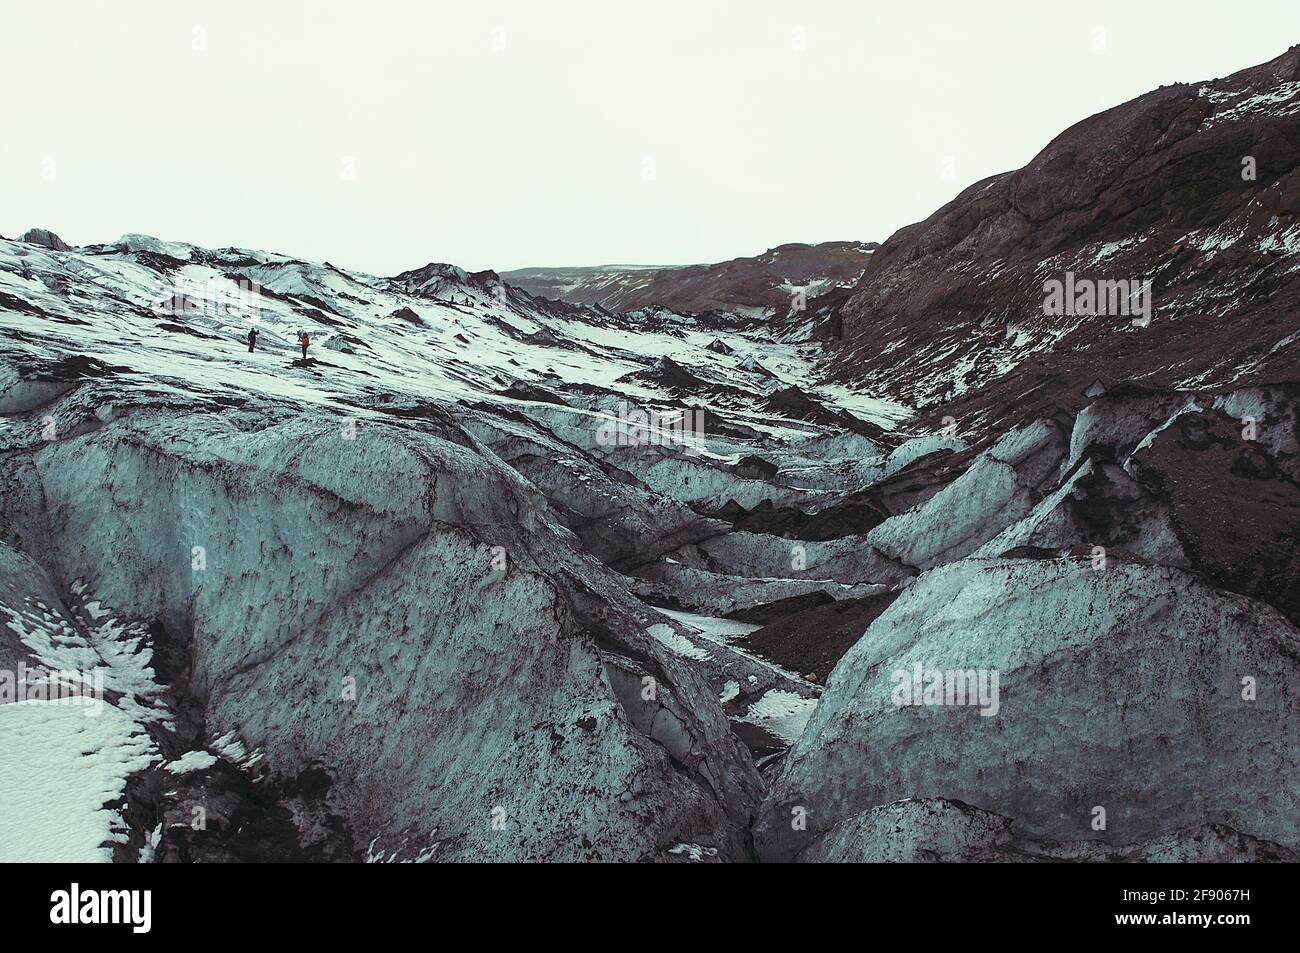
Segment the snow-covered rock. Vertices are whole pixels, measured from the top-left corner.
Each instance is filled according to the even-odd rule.
[[[42,228],[31,228],[22,234],[18,240],[30,244],[36,245],[56,251],[68,251],[72,248],[52,231]]]
[[[1034,501],[1029,489],[1020,482],[1015,468],[989,454],[980,456],[963,475],[918,507],[888,519],[867,534],[866,542],[888,556],[916,569],[925,569],[969,554],[1006,526],[1022,518],[1031,510]]]

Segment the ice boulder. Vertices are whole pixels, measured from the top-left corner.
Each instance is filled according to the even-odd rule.
[[[410,426],[299,413],[279,419],[233,413],[176,413],[153,407],[73,438],[32,446],[22,474],[38,490],[5,497],[6,511],[57,583],[77,580],[133,617],[156,619],[189,647],[192,690],[212,735],[231,735],[282,778],[321,769],[332,779],[333,808],[348,821],[361,849],[388,859],[656,860],[681,841],[708,845],[726,860],[747,857],[745,830],[758,797],[758,774],[728,725],[710,681],[646,633],[645,607],[620,591],[611,572],[575,547],[576,537],[553,520],[540,493],[443,415]]]
[[[1025,837],[1130,845],[1177,829],[1216,823],[1293,850],[1300,846],[1300,772],[1300,633],[1274,608],[1208,586],[1180,569],[1110,562],[1101,570],[1088,560],[968,559],[926,573],[881,615],[832,670],[823,699],[772,786],[756,824],[755,843],[761,857],[774,861],[798,857],[829,830],[855,814],[905,798],[949,798],[1012,818]]]

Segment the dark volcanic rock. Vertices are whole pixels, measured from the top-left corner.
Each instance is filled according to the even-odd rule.
[[[742,393],[735,388],[706,381],[697,376],[667,356],[659,358],[649,369],[633,372],[623,376],[619,380],[646,384],[663,388],[677,394],[696,393]]]
[[[796,419],[842,427],[847,430],[875,438],[883,436],[885,432],[881,427],[859,419],[844,411],[836,411],[826,407],[794,384],[770,394],[765,404],[766,408],[778,414]]]
[[[1134,463],[1138,480],[1168,499],[1175,530],[1192,563],[1217,586],[1272,604],[1300,626],[1300,486],[1280,472],[1271,454],[1257,443],[1242,440],[1240,424],[1218,413],[1186,414],[1176,419]]]
[[[815,675],[819,682],[824,683],[837,662],[863,635],[872,622],[898,597],[899,592],[887,592],[876,596],[836,601],[827,598],[800,611],[785,615],[738,639],[741,644],[767,659],[795,672]]]
[[[425,323],[416,312],[407,307],[401,307],[392,312],[389,316],[390,319],[397,320],[419,327],[423,327]]]
[[[814,591],[754,606],[729,613],[725,616],[736,621],[754,624],[765,625],[794,613],[798,613],[834,602],[833,597],[822,591]]]
[[[510,386],[498,392],[502,396],[523,400],[535,401],[554,404],[567,407],[567,402],[556,394],[540,387],[521,380],[512,382]]]
[[[878,250],[842,313],[846,340],[835,356],[834,378],[859,382],[917,405],[953,404],[947,411],[962,425],[990,425],[1016,400],[1046,403],[1089,386],[1103,367],[1111,376],[1167,385],[1193,379],[1204,386],[1300,376],[1296,349],[1285,344],[1300,326],[1300,276],[1293,264],[1300,249],[1300,46],[1269,63],[1211,83],[1165,87],[1078,123],[1051,143],[1023,169],[978,182],[926,220],[898,231]],[[1152,281],[1151,322],[1139,328],[1128,315],[1046,316],[1043,283],[1069,273],[1093,281]]]
[[[68,251],[72,248],[67,244],[56,234],[49,230],[41,228],[32,228],[21,235],[18,240],[24,242],[58,251]]]
[[[749,511],[732,500],[711,515],[731,523],[739,530],[781,536],[786,538],[813,541],[823,541],[864,534],[893,514],[876,499],[874,486],[870,491],[853,494],[815,513],[808,513],[796,507],[777,507],[769,500],[761,501]]]
[[[778,466],[756,455],[750,455],[741,459],[734,465],[733,469],[738,475],[761,480],[770,480],[775,478],[779,470]]]
[[[0,308],[8,310],[40,316],[44,316],[46,312],[38,306],[11,294],[0,292]]]
[[[529,268],[504,273],[505,281],[530,293],[577,303],[598,304],[610,310],[624,312],[657,305],[695,313],[761,308],[780,318],[790,310],[793,297],[791,288],[833,285],[849,286],[859,278],[877,243],[827,242],[813,245],[794,243],[774,247],[757,256],[737,258],[726,262],[651,269],[615,265],[577,268]]]

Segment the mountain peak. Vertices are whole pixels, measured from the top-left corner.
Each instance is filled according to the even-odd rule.
[[[30,244],[36,245],[57,251],[68,251],[72,248],[66,243],[54,232],[43,228],[35,227],[29,229],[20,236],[18,240]]]

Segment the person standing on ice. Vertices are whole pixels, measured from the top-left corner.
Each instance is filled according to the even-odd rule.
[[[310,343],[309,335],[303,330],[300,334],[298,342],[302,351],[302,358],[305,362],[307,355],[307,349]]]
[[[253,353],[255,348],[256,339],[258,333],[256,328],[250,328],[247,338],[248,344],[248,349],[249,353]]]

